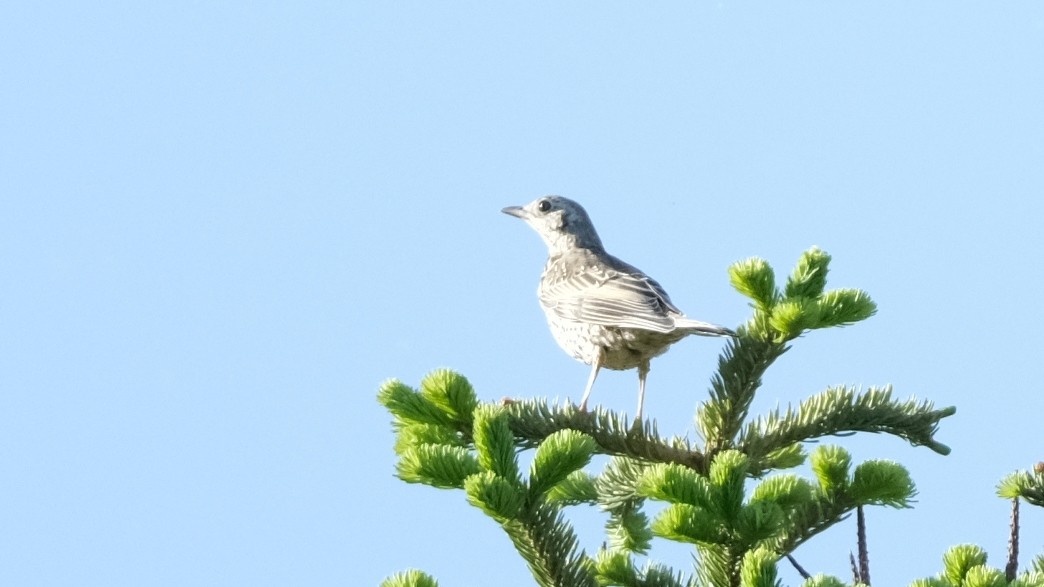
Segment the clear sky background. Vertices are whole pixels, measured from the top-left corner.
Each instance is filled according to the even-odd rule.
[[[869,511],[871,573],[876,585],[899,585],[938,572],[947,546],[978,542],[1003,566],[1009,504],[994,495],[999,478],[1044,458],[1041,430],[1042,235],[1044,184],[1044,7],[1037,2],[713,3],[215,3],[54,2],[7,5],[0,24],[0,585],[371,585],[408,566],[427,570],[445,586],[533,584],[503,532],[456,493],[395,480],[390,417],[374,400],[380,382],[394,376],[414,386],[429,370],[446,365],[467,375],[484,401],[504,396],[578,398],[589,371],[554,345],[534,295],[546,252],[535,233],[499,209],[556,192],[584,203],[610,251],[656,277],[691,317],[735,326],[750,316],[745,298],[729,288],[727,266],[755,254],[786,275],[802,251],[816,244],[834,256],[829,286],[865,288],[879,305],[879,315],[854,327],[807,334],[769,372],[752,413],[795,402],[832,384],[894,384],[897,394],[958,406],[937,437],[954,449],[948,458],[883,435],[834,439],[861,460],[886,457],[906,464],[920,490],[915,509]],[[688,339],[652,363],[646,410],[664,433],[689,434],[722,345],[718,339]],[[809,570],[847,577],[854,520],[802,546],[796,556]],[[592,401],[632,413],[636,374],[603,371]],[[1044,512],[1024,507],[1024,561],[1044,545]],[[599,512],[573,511],[588,551],[601,543]],[[656,540],[653,558],[688,569],[689,550]],[[784,565],[785,584],[801,581]]]

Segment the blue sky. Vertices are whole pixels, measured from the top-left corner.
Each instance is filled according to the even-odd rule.
[[[907,465],[920,491],[914,510],[869,512],[871,571],[876,585],[900,585],[938,571],[944,549],[962,541],[982,544],[1002,567],[1009,506],[993,494],[999,478],[1044,458],[1039,430],[1044,149],[1044,9],[1037,3],[526,3],[56,3],[7,6],[0,26],[0,272],[0,583],[8,585],[371,585],[406,567],[422,567],[448,587],[485,582],[527,586],[532,580],[502,532],[456,493],[396,481],[389,417],[374,399],[380,382],[394,376],[414,385],[434,367],[452,367],[470,378],[482,399],[540,396],[577,399],[589,371],[555,347],[534,295],[545,252],[535,233],[498,210],[554,192],[585,204],[610,251],[656,277],[689,316],[731,326],[747,319],[746,301],[727,284],[727,266],[756,254],[785,274],[803,250],[816,244],[834,255],[830,286],[865,288],[879,304],[879,315],[855,327],[806,335],[768,374],[753,413],[801,399],[832,384],[895,384],[896,392],[958,407],[938,436],[954,450],[948,458],[878,435],[836,439],[860,460],[889,457]],[[692,338],[653,362],[645,410],[663,432],[693,435],[692,415],[708,384],[721,341]],[[804,546],[796,555],[808,569],[846,576],[855,527],[850,521]],[[604,372],[592,400],[611,409],[634,410],[635,374]],[[1024,508],[1026,558],[1044,543],[1044,515]],[[575,511],[588,550],[601,543],[597,511]],[[686,568],[689,551],[658,540],[653,557]]]

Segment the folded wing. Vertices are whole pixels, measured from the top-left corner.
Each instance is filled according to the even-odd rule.
[[[675,318],[682,318],[681,312],[670,300],[663,288],[654,280],[635,268],[614,258],[614,268],[603,265],[587,266],[580,270],[561,274],[558,279],[544,280],[539,293],[540,301],[545,310],[566,319],[607,326],[644,329],[664,333],[673,331],[676,327]]]

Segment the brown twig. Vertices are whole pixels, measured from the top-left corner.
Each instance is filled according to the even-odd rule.
[[[811,576],[796,560],[791,554],[787,554],[786,557],[788,560],[801,576],[802,578],[806,580],[811,578]]]
[[[866,525],[863,507],[861,505],[857,507],[857,538],[859,558],[859,567],[858,580],[869,587],[870,584],[868,550],[866,534]]]
[[[1012,498],[1012,505],[1010,521],[1010,530],[1008,550],[1008,558],[1005,570],[1006,580],[1011,583],[1016,577],[1018,566],[1019,536],[1019,497]]]

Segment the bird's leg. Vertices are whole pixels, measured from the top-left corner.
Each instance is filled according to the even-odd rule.
[[[592,363],[592,369],[578,409],[582,412],[586,411],[587,402],[592,390],[595,381],[601,367],[602,351],[599,350],[598,355]]]
[[[638,404],[634,421],[636,425],[641,422],[643,409],[646,379],[647,375],[650,370],[650,360],[646,360],[638,365],[639,385]]]

